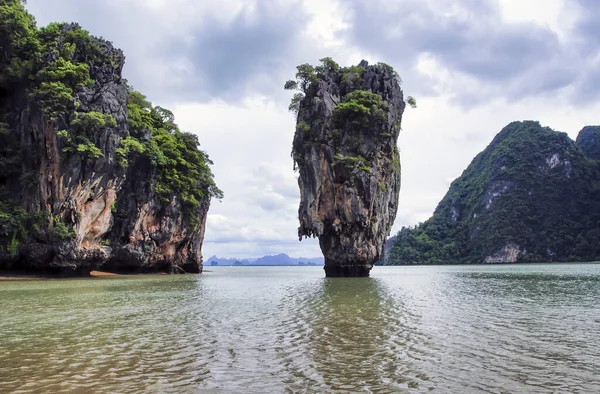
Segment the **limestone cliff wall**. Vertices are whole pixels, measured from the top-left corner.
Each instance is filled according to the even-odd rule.
[[[95,269],[110,269],[120,271],[200,272],[202,268],[201,250],[210,198],[205,198],[193,212],[185,214],[179,196],[174,193],[168,202],[158,198],[155,191],[156,169],[146,157],[131,155],[127,168],[118,164],[116,151],[123,139],[130,136],[128,113],[129,90],[121,75],[125,59],[122,52],[106,41],[92,37],[91,43],[103,53],[103,60],[90,59],[83,45],[77,47],[72,61],[88,65],[93,84],[76,90],[71,108],[60,116],[51,120],[31,97],[31,86],[22,85],[7,93],[3,98],[4,106],[12,108],[8,121],[12,135],[21,146],[22,164],[19,172],[5,180],[3,190],[30,215],[47,215],[47,226],[36,225],[18,232],[23,239],[17,242],[17,232],[0,235],[3,245],[13,245],[0,248],[0,268],[79,274]],[[92,160],[77,150],[66,154],[69,143],[59,132],[70,128],[78,114],[95,112],[110,116],[115,122],[93,130],[82,130],[86,137],[101,151],[101,156]],[[64,25],[63,33],[71,29],[79,29],[77,25]],[[55,61],[49,53],[49,61]]]

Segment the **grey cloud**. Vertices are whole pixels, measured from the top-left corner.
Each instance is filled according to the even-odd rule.
[[[600,98],[600,60],[594,63],[596,67],[590,70],[582,71],[583,76],[581,82],[578,84],[574,101],[579,104],[583,104],[584,105],[589,103]]]
[[[247,197],[248,202],[259,207],[268,212],[277,212],[280,218],[293,219],[297,217],[296,213],[299,200],[299,193],[297,189],[296,192],[293,196],[287,196],[283,194],[275,188],[269,185],[264,188],[258,187],[253,187],[249,189],[250,193]],[[265,176],[265,180],[272,182],[273,181]],[[259,185],[261,180],[256,180]]]
[[[406,91],[419,95],[437,95],[435,81],[421,74],[416,68],[419,55],[428,53],[444,67],[471,76],[480,86],[451,85],[450,89],[463,106],[469,107],[499,96],[511,100],[539,94],[550,94],[572,84],[576,101],[596,99],[600,90],[594,60],[600,44],[600,2],[593,0],[566,1],[570,9],[578,6],[583,11],[571,35],[563,42],[547,27],[532,23],[503,23],[497,2],[490,0],[465,0],[454,2],[452,7],[462,7],[463,13],[449,13],[449,2],[438,0],[405,0],[401,2],[350,0],[343,5],[351,14],[348,30],[340,32],[348,45],[395,66],[404,78]],[[249,93],[262,93],[278,101],[288,99],[281,87],[282,82],[293,74],[294,66],[299,63],[315,61],[321,56],[337,54],[334,48],[330,53],[304,34],[310,18],[300,1],[286,2],[255,1],[254,8],[244,8],[228,21],[211,14],[200,15],[192,25],[184,23],[168,30],[161,23],[160,18],[136,2],[60,0],[30,0],[27,7],[44,23],[54,20],[76,20],[95,35],[102,35],[123,49],[127,55],[126,76],[136,88],[164,105],[174,101],[205,101],[216,97],[232,101],[241,100]]]
[[[240,92],[248,88],[247,83],[259,76],[265,76],[269,88],[281,89],[282,82],[277,78],[267,78],[280,72],[295,47],[308,18],[298,2],[284,5],[274,2],[256,2],[256,10],[240,12],[232,21],[225,23],[212,18],[204,19],[197,28],[189,33],[193,38],[188,45],[167,45],[173,48],[176,55],[186,56],[192,65],[190,83],[183,90],[208,97],[223,97],[234,100],[243,96]]]
[[[165,93],[169,87],[168,80],[163,80],[163,76],[153,70],[158,67],[166,68],[173,59],[169,59],[165,56],[166,48],[164,41],[166,32],[156,28],[158,21],[155,16],[139,5],[127,2],[66,0],[28,0],[27,5],[28,10],[36,17],[38,24],[42,26],[52,22],[76,22],[95,36],[102,37],[124,51],[126,58],[124,75],[135,88],[145,94],[153,101],[166,99]]]
[[[520,26],[515,29],[508,29],[498,34],[494,32],[485,33],[481,32],[470,40],[463,41],[457,51],[449,52],[437,52],[442,57],[442,63],[476,77],[480,80],[486,81],[501,82],[509,80],[520,74],[529,67],[542,59],[547,59],[557,48],[557,37],[548,31],[541,30],[531,26]],[[448,31],[442,31],[441,34],[452,34]]]
[[[573,1],[579,5],[581,13],[579,22],[576,27],[578,34],[586,40],[588,44],[593,44],[589,46],[597,49],[600,44],[600,26],[598,22],[598,18],[600,14],[600,3],[596,0],[577,0]]]
[[[244,99],[246,92],[259,88],[267,92],[281,90],[283,71],[298,47],[302,46],[300,38],[309,19],[299,1],[287,2],[257,1],[253,7],[244,7],[231,21],[225,22],[211,14],[199,15],[192,25],[183,23],[171,29],[164,28],[161,24],[160,16],[136,2],[55,0],[50,7],[47,0],[29,0],[28,8],[43,26],[52,21],[76,21],[93,35],[102,36],[124,50],[126,57],[125,76],[136,88],[154,101],[160,99],[162,103],[180,101],[206,101],[213,98],[222,98],[232,101]],[[260,83],[250,84],[258,79]]]
[[[289,169],[276,164],[263,162],[253,169],[250,176],[245,182],[247,186],[255,188],[279,195],[283,199],[292,200],[290,201],[299,202],[300,195],[296,175],[292,180]]]
[[[279,194],[270,192],[263,192],[256,195],[252,198],[250,200],[254,202],[258,206],[268,212],[279,211],[281,210],[287,212],[290,204],[286,201],[284,197]]]
[[[556,33],[545,26],[532,23],[503,22],[498,6],[494,1],[466,0],[459,3],[468,14],[449,14],[444,7],[449,2],[412,0],[404,1],[394,8],[386,1],[366,2],[355,0],[350,3],[353,10],[352,28],[350,32],[353,42],[365,50],[371,51],[403,71],[408,70],[408,87],[417,93],[430,94],[430,89],[421,87],[433,81],[421,77],[415,69],[419,54],[427,54],[433,57],[444,67],[470,76],[480,83],[480,87],[469,87],[453,86],[461,104],[471,106],[491,96],[513,99],[556,91],[571,84],[576,84],[581,75],[581,67],[591,67],[581,58],[572,58],[577,55],[571,46],[576,37],[562,44]],[[588,15],[579,24],[579,35],[593,34],[596,42],[600,36],[600,28],[597,22],[600,12],[600,4],[594,0],[579,0],[587,9]],[[592,42],[583,40],[587,50],[597,50]]]
[[[242,185],[245,189],[244,198],[254,206],[260,207],[261,209],[270,213],[277,212],[279,219],[297,219],[297,209],[300,196],[296,178],[291,176],[290,167],[282,167],[280,164],[272,162],[262,162],[249,171]]]
[[[569,60],[575,63],[580,77],[575,87],[574,97],[574,101],[578,104],[584,105],[600,98],[600,23],[598,22],[600,18],[600,2],[593,0],[576,0],[572,3],[578,4],[580,8],[580,19],[575,27],[576,39],[574,45],[577,50],[578,57]]]

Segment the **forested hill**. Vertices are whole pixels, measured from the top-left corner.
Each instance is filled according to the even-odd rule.
[[[385,264],[503,263],[512,262],[585,261],[600,260],[600,164],[599,157],[600,127],[587,127],[582,130],[576,144],[567,134],[555,131],[534,121],[512,122],[499,133],[485,150],[478,154],[461,176],[455,180],[429,220],[413,228],[402,228],[390,249]]]
[[[123,52],[104,39],[94,37],[77,24],[55,23],[39,28],[20,0],[2,0],[0,8],[0,268],[83,275],[94,269],[125,271],[199,272],[203,268],[201,251],[207,214],[211,198],[223,196],[213,179],[208,156],[200,150],[197,137],[178,128],[170,111],[152,104],[140,93],[133,90],[122,77],[125,58]]]

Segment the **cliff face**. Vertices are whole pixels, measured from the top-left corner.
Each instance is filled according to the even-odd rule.
[[[110,245],[115,245],[111,257],[103,267],[110,271],[163,271],[175,273],[190,272],[202,272],[202,255],[201,250],[204,237],[206,219],[210,204],[210,199],[204,199],[190,214],[196,220],[195,225],[186,215],[180,200],[176,198],[167,203],[161,202],[156,196],[152,179],[141,175],[152,173],[147,161],[143,158],[129,168],[127,175],[128,182],[122,187],[123,198],[118,199],[113,217],[114,224],[109,235]]]
[[[455,180],[429,220],[414,228],[403,228],[399,233],[390,252],[388,264],[438,263],[502,263],[568,261],[591,261],[600,259],[600,173],[597,162],[588,158],[567,135],[541,126],[536,122],[512,122],[500,132],[486,149],[477,156],[459,178]],[[587,127],[582,133],[587,135]]]
[[[53,24],[40,30],[16,1],[11,6],[31,21],[27,31],[38,52],[23,52],[11,31],[3,31],[0,39],[11,44],[25,66],[14,77],[9,66],[0,70],[0,104],[5,120],[0,138],[4,147],[0,152],[4,171],[0,179],[0,268],[74,274],[84,274],[93,269],[108,269],[122,271],[200,272],[202,268],[201,249],[206,218],[211,196],[219,195],[207,165],[211,162],[198,148],[195,137],[179,132],[169,111],[151,105],[138,93],[132,91],[121,77],[124,60],[123,53],[106,41],[92,37],[77,25]],[[179,169],[183,178],[187,169],[174,167],[177,154],[190,155],[206,171],[192,179],[193,191],[175,185],[168,176]],[[175,152],[162,142],[169,138],[186,146]]]
[[[370,66],[364,61],[357,66],[342,69],[335,64],[326,64],[314,75],[298,108],[297,129],[294,137],[292,154],[299,171],[299,183],[301,198],[299,209],[299,238],[317,236],[325,258],[326,276],[368,276],[374,262],[379,259],[383,245],[397,213],[400,184],[400,161],[397,142],[405,104],[398,77],[389,66],[381,65]]]

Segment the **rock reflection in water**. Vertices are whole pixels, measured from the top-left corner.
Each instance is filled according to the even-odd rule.
[[[379,278],[337,278],[323,280],[305,289],[295,289],[303,294],[294,294],[295,313],[281,325],[279,341],[280,356],[283,360],[284,384],[292,391],[321,391],[396,392],[427,385],[427,377],[415,368],[415,358],[418,354],[419,343],[425,340],[415,329],[420,317],[408,308],[398,294],[391,294]]]
[[[75,392],[113,393],[166,392],[264,393],[379,392],[492,393],[518,392],[600,392],[600,319],[600,265],[570,265],[559,266],[453,267],[377,267],[373,277],[324,279],[320,268],[264,267],[217,268],[203,276],[165,276],[133,277],[110,280],[78,280],[0,283],[0,393]]]

